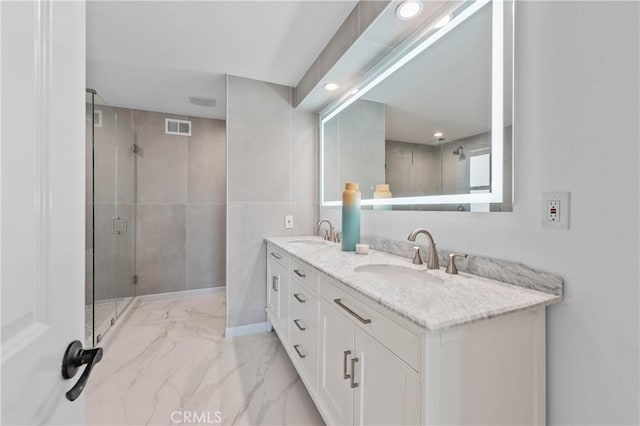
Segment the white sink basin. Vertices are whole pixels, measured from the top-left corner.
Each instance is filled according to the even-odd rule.
[[[302,239],[298,240],[292,240],[287,242],[287,244],[301,245],[314,246],[324,246],[330,244],[327,241],[318,239],[313,239],[307,240]]]
[[[367,265],[356,266],[355,271],[361,276],[366,277],[376,281],[387,283],[395,286],[406,287],[410,287],[442,284],[445,280],[425,270],[418,270],[400,265],[382,264],[373,264]]]

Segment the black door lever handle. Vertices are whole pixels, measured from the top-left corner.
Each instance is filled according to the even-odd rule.
[[[70,379],[74,377],[81,366],[87,364],[79,380],[65,395],[69,401],[73,401],[77,399],[84,389],[93,368],[102,358],[103,352],[102,348],[95,348],[86,350],[82,349],[82,342],[75,340],[67,348],[64,355],[62,365],[62,375],[64,379]]]

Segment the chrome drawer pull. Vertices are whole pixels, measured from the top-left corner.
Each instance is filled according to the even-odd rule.
[[[272,289],[276,292],[280,291],[279,290],[279,279],[277,276],[273,276],[272,279]]]
[[[305,331],[306,329],[306,327],[301,326],[299,323],[300,320],[298,319],[294,319],[293,321],[297,327],[298,327],[300,331]]]
[[[301,345],[295,345],[293,346],[295,350],[300,358],[305,358],[306,356],[306,355],[301,353],[299,349],[299,346]]]
[[[271,252],[271,256],[272,256],[277,259],[280,260],[283,258],[278,254],[274,252]]]
[[[300,294],[296,293],[294,293],[293,296],[301,303],[306,303],[306,300],[304,298],[300,297]]]
[[[346,311],[357,319],[363,324],[367,324],[371,323],[371,319],[365,319],[363,318],[355,312],[348,307],[342,303],[340,298],[334,300],[335,303]]]
[[[302,278],[305,278],[306,276],[307,275],[301,272],[297,269],[296,270],[295,268],[294,273],[297,275]]]
[[[347,369],[347,358],[351,353],[351,351],[347,350],[348,351],[344,351],[343,364],[343,378],[345,379],[349,379],[351,376],[348,374]]]
[[[352,358],[351,361],[351,389],[356,388],[360,385],[359,384],[355,382],[355,365],[359,360],[359,358]]]

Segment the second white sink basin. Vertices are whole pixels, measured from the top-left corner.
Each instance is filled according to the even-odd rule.
[[[316,239],[299,239],[297,240],[292,240],[287,242],[287,244],[301,245],[312,246],[325,246],[329,244],[329,242],[324,240]]]
[[[442,284],[445,281],[440,277],[428,272],[426,269],[422,270],[418,270],[400,265],[384,264],[373,264],[371,265],[362,265],[355,268],[355,270],[359,275],[369,277],[374,280],[402,287],[412,287],[424,285]]]

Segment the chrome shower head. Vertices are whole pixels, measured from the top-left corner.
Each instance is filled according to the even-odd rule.
[[[463,151],[463,146],[461,145],[452,152],[453,154],[459,156],[459,161],[461,161],[465,159],[466,157]]]

